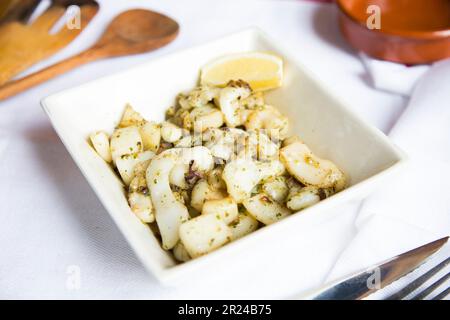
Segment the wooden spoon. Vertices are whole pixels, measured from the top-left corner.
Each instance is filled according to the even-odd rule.
[[[83,64],[99,59],[146,52],[159,48],[169,43],[176,38],[179,31],[179,26],[177,22],[166,16],[152,11],[140,9],[134,9],[122,13],[115,18],[110,24],[103,35],[95,45],[77,55],[37,72],[18,80],[12,81],[0,88],[0,100],[3,100],[14,95]]]

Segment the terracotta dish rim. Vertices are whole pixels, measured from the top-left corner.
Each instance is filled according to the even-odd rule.
[[[438,29],[431,31],[413,30],[391,29],[385,29],[381,30],[377,29],[371,29],[369,30],[377,33],[414,39],[439,39],[447,37],[450,37],[450,27],[443,29]],[[365,22],[360,20],[353,16],[351,12],[344,6],[342,2],[346,0],[336,0],[336,3],[340,11],[344,14],[350,19],[362,27],[366,28]]]

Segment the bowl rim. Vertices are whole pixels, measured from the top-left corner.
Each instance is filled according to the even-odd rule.
[[[363,21],[357,19],[345,6],[343,2],[347,0],[336,0],[336,3],[339,9],[339,12],[356,24],[360,26],[361,28],[366,29],[371,32],[377,33],[381,35],[403,37],[401,38],[420,40],[436,40],[443,39],[450,36],[450,27],[441,29],[436,29],[432,31],[411,30],[409,31],[393,28],[395,29],[368,29]]]
[[[95,78],[81,84],[73,86],[49,95],[41,99],[41,106],[49,118],[54,129],[77,166],[105,209],[118,228],[136,256],[142,264],[157,281],[164,285],[171,285],[177,283],[181,277],[200,267],[204,266],[206,262],[220,260],[240,250],[235,250],[235,246],[249,246],[267,233],[267,229],[280,229],[312,216],[295,213],[278,222],[263,228],[266,232],[257,231],[208,254],[184,263],[176,264],[169,267],[165,267],[155,261],[151,262],[141,256],[140,251],[135,246],[135,241],[114,217],[110,212],[115,210],[103,198],[97,191],[96,185],[91,180],[71,148],[71,144],[67,143],[65,135],[59,131],[60,124],[55,122],[52,113],[52,109],[58,106],[48,104],[51,100],[73,90],[77,90],[101,80],[115,77],[139,68],[143,65],[154,63],[169,56],[179,55],[191,49],[205,46],[231,37],[241,36],[247,34],[261,38],[270,43],[280,54],[293,62],[305,72],[311,80],[324,87],[321,78],[296,58],[294,52],[259,28],[253,26],[230,32],[214,38],[179,49],[162,56],[147,60],[141,63],[111,74]],[[390,165],[380,169],[377,173],[340,192],[332,197],[302,211],[302,213],[313,211],[318,211],[315,213],[327,212],[335,206],[354,199],[358,193],[362,193],[366,190],[370,190],[371,186],[391,175],[396,173],[403,168],[408,161],[407,155],[382,132],[348,107],[340,97],[327,90],[326,94],[336,102],[335,107],[341,109],[344,114],[360,123],[368,130],[368,134],[381,139],[383,143],[395,157],[395,161]]]

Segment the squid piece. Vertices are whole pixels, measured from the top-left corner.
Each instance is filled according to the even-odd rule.
[[[239,158],[226,164],[222,176],[227,186],[227,190],[230,195],[237,203],[241,203],[246,199],[250,197],[253,189],[260,181],[283,174],[285,170],[284,166],[280,161],[276,160],[264,163],[262,162],[257,162],[247,158]]]
[[[257,165],[258,171],[259,181],[265,181],[272,178],[283,175],[286,171],[285,167],[281,161],[277,160],[273,160],[269,162],[258,162]]]
[[[291,211],[287,208],[276,202],[270,199],[267,195],[263,194],[257,194],[251,198],[244,200],[243,204],[248,212],[257,220],[261,222],[266,225],[272,224],[282,219],[291,214]]]
[[[183,125],[187,129],[192,129],[196,132],[203,132],[210,128],[219,128],[223,125],[224,121],[222,112],[213,105],[208,103],[207,105],[200,107],[195,108],[190,112],[189,117],[188,125]]]
[[[223,168],[222,166],[218,166],[209,172],[206,177],[208,183],[213,189],[220,190],[226,190],[226,186],[225,182],[222,177],[223,172]]]
[[[192,190],[191,197],[191,206],[196,210],[200,212],[203,210],[203,206],[206,201],[211,200],[216,200],[225,198],[227,196],[223,190],[213,188],[206,180],[203,179],[198,181],[195,185]]]
[[[249,109],[254,109],[258,107],[261,107],[265,105],[264,96],[263,92],[259,91],[257,92],[253,92],[250,96],[246,98],[241,101],[242,106]]]
[[[134,177],[135,175],[135,169],[134,171],[135,166],[141,163],[151,159],[155,156],[155,153],[151,151],[146,151],[136,154],[131,154],[123,155],[116,159],[116,166],[122,179],[124,183],[128,186]]]
[[[243,144],[238,152],[237,158],[249,159],[250,160],[256,160],[258,157],[258,135],[253,132],[246,136]]]
[[[187,164],[181,163],[183,164],[178,164],[174,166],[170,173],[169,179],[170,183],[170,184],[178,187],[182,189],[188,189],[189,185],[186,180],[186,174],[189,170],[189,165]]]
[[[146,223],[150,223],[154,222],[155,218],[153,211],[153,207],[152,202],[150,196],[137,192],[132,192],[128,194],[128,200],[130,207],[133,212],[142,222]]]
[[[250,197],[252,189],[257,185],[260,180],[260,177],[258,173],[258,168],[255,162],[249,159],[237,159],[230,162],[225,165],[224,170],[222,176],[227,186],[227,190],[231,197],[238,203],[242,203],[243,200]]]
[[[289,129],[289,125],[288,118],[282,115],[278,110],[268,104],[263,107],[259,107],[252,112],[248,117],[247,121],[245,122],[245,126],[247,130],[265,129],[266,130],[279,139],[284,139],[287,134]]]
[[[206,172],[212,170],[214,163],[213,158],[209,150],[201,146],[190,148],[176,148],[164,151],[152,159],[146,173],[146,179],[155,211],[155,216],[162,238],[162,244],[164,249],[171,249],[176,245],[179,240],[179,229],[182,223],[190,219],[187,207],[179,201],[177,199],[170,187],[170,174],[173,168],[179,164],[191,164],[194,169],[201,172]]]
[[[161,124],[161,137],[167,142],[172,143],[177,141],[181,139],[183,133],[181,128],[172,123],[166,121]]]
[[[240,100],[249,97],[251,93],[251,89],[248,84],[243,81],[230,81],[228,85],[220,91],[218,99],[218,104],[224,116],[226,125],[229,127],[235,127],[241,125],[241,118],[239,114]]]
[[[151,160],[147,160],[135,165],[134,170],[134,177],[131,181],[129,185],[128,190],[129,193],[134,192],[142,193],[143,194],[148,194],[148,188],[146,180],[146,170]]]
[[[190,110],[190,109],[204,106],[218,97],[220,89],[215,87],[205,85],[196,88],[190,91],[188,95],[183,94],[179,96],[179,100],[178,101],[181,108],[184,109]]]
[[[220,219],[217,219],[215,215],[201,215],[182,224],[179,230],[181,240],[185,248],[191,257],[195,258],[210,252],[222,246],[231,240],[232,232],[226,223]]]
[[[221,129],[215,128],[210,128],[203,132],[201,136],[202,140],[205,144],[217,142],[220,139],[225,135],[225,131]]]
[[[93,146],[96,151],[102,159],[108,163],[112,162],[112,157],[110,149],[110,144],[108,135],[104,132],[103,131],[99,131],[90,135],[90,139]]]
[[[180,127],[184,127],[184,123],[185,119],[189,118],[189,110],[183,109],[184,108],[180,108],[176,109],[172,112],[168,114],[166,114],[166,120]]]
[[[192,136],[190,135],[186,135],[188,136],[185,136],[176,142],[174,143],[174,147],[177,148],[188,148],[192,146]]]
[[[341,189],[345,187],[345,177],[342,171],[332,162],[328,160],[322,159],[312,153],[312,151],[303,143],[298,141],[290,144],[284,147],[280,150],[281,159],[290,174],[303,184],[316,186],[320,188],[324,188],[337,187],[337,189]]]
[[[268,180],[262,184],[262,191],[266,193],[270,198],[280,203],[282,203],[286,198],[287,197],[289,192],[289,188],[286,182],[286,178],[283,176],[278,176]]]
[[[240,214],[239,214],[237,218],[229,225],[231,230],[232,235],[231,237],[232,241],[236,240],[246,235],[251,233],[257,229],[260,223],[247,212],[244,213]]]
[[[179,148],[187,148],[197,146],[201,146],[202,144],[202,134],[196,133],[192,134],[188,134],[181,138],[181,139],[174,143],[174,147]]]
[[[153,205],[149,194],[147,185],[145,177],[145,172],[151,160],[147,160],[140,163],[135,166],[134,171],[134,177],[129,186],[128,191],[128,201],[131,209],[141,221],[145,223],[149,223],[154,222],[155,218],[153,210]]]
[[[151,122],[146,122],[142,125],[139,128],[139,129],[144,146],[144,150],[149,150],[155,152],[159,149],[161,137],[161,128],[159,124],[149,121]]]
[[[209,200],[204,202],[202,210],[202,215],[210,214],[217,216],[215,217],[222,220],[228,224],[234,220],[238,217],[238,210],[237,203],[230,197],[225,197],[227,198],[216,200]]]
[[[119,128],[123,128],[131,126],[139,126],[144,123],[145,123],[145,119],[141,116],[141,114],[134,110],[130,104],[127,104],[126,106],[120,122],[118,126]]]
[[[112,158],[114,162],[123,155],[127,155],[139,153],[143,151],[143,143],[138,127],[134,126],[116,129],[113,133],[111,137],[110,146]]]
[[[205,141],[205,146],[209,148],[214,156],[221,159],[226,160],[230,160],[238,150],[239,148],[244,146],[246,138],[249,134],[240,129],[231,128],[227,130],[222,130],[218,129],[214,130],[206,130],[204,139]]]
[[[178,242],[176,246],[173,248],[173,252],[175,259],[181,262],[185,262],[191,260],[191,258],[189,254],[184,246],[182,242]]]
[[[253,111],[254,110],[243,108],[238,108],[237,113],[238,111],[239,121],[240,125],[242,125],[246,122],[248,118],[251,114]]]
[[[323,190],[313,186],[308,186],[300,189],[301,190],[291,192],[287,200],[286,205],[289,209],[296,211],[302,210],[315,204],[325,197],[326,197]]]
[[[273,142],[267,135],[259,131],[254,132],[250,132],[250,133],[246,141],[245,150],[246,153],[245,156],[250,157],[261,160],[268,160],[273,159],[278,157],[279,148],[278,145]]]

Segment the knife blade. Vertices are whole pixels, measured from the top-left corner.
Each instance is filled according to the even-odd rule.
[[[309,299],[318,300],[359,300],[371,294],[410,273],[424,263],[428,258],[442,247],[447,241],[449,237],[444,237],[389,259],[378,264],[370,267],[364,271],[357,273],[333,283],[332,283],[321,290],[309,296]]]

